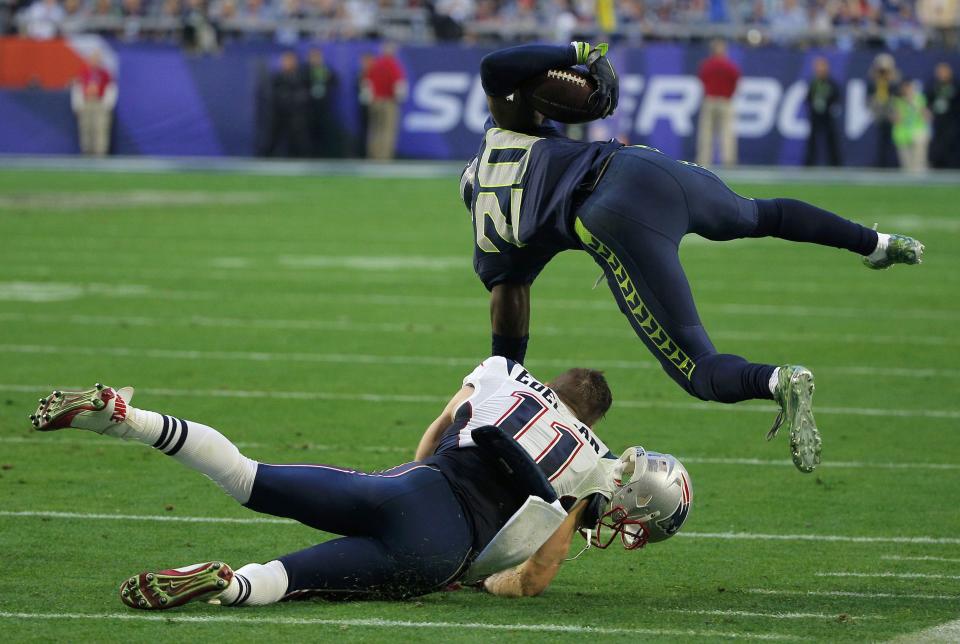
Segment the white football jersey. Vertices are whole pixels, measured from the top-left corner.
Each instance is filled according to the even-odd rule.
[[[484,361],[464,379],[463,384],[473,386],[474,392],[458,409],[458,416],[464,415],[464,405],[470,405],[469,421],[460,432],[460,447],[471,445],[470,433],[473,429],[493,424],[513,438],[539,465],[559,497],[582,498],[594,492],[600,492],[609,498],[613,491],[613,469],[618,461],[610,456],[609,449],[589,427],[580,422],[552,390],[539,381],[520,364],[498,355]]]

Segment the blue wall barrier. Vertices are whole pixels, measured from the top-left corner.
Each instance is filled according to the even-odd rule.
[[[113,43],[119,62],[119,97],[111,151],[127,155],[175,155],[252,156],[263,150],[269,79],[281,49],[271,44],[236,44],[228,47],[221,55],[196,57],[170,45]],[[804,99],[813,57],[826,55],[844,92],[843,113],[837,121],[844,139],[844,155],[847,165],[871,165],[874,154],[875,139],[867,99],[867,73],[875,52],[809,51],[734,48],[731,54],[744,71],[736,102],[741,162],[751,164],[796,164],[801,161],[808,128]],[[467,159],[475,153],[487,108],[477,73],[479,60],[489,49],[451,45],[426,47],[401,47],[398,54],[408,73],[411,92],[403,108],[398,151],[401,157],[423,159]],[[679,158],[693,158],[697,115],[701,92],[695,69],[706,53],[704,48],[661,43],[641,48],[614,48],[611,54],[621,76],[621,102],[617,115],[590,127],[591,138],[624,137],[632,143],[649,144]],[[66,91],[0,89],[0,153],[60,154],[77,152],[76,128]],[[341,133],[341,153],[359,150],[361,121],[357,90],[360,55],[378,51],[374,43],[326,43],[318,45],[338,77],[331,111]],[[928,81],[935,63],[946,60],[960,71],[960,54],[906,51],[894,54],[905,77]],[[301,55],[310,47],[302,44]]]

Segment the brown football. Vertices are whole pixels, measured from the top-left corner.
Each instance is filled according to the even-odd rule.
[[[597,88],[595,81],[589,74],[574,68],[568,69],[552,69],[528,80],[519,89],[528,103],[537,111],[552,120],[564,123],[582,123],[592,120],[588,108],[588,99]]]

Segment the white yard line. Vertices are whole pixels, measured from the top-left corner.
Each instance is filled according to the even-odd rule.
[[[449,357],[347,353],[281,352],[253,351],[214,351],[183,349],[146,349],[126,347],[94,347],[16,344],[0,344],[0,353],[96,355],[111,355],[121,357],[207,361],[212,360],[228,360],[258,362],[302,362],[340,364],[354,364],[418,366],[444,366],[468,369],[476,365],[478,361],[477,356],[453,356]],[[877,367],[879,366],[856,365],[852,366],[819,366],[817,372],[924,379],[937,378],[960,378],[960,369]],[[661,365],[653,360],[636,361],[592,359],[588,361],[592,368],[611,370],[659,369]],[[532,359],[529,365],[560,368],[568,367],[584,361],[576,358],[555,358],[551,359]]]
[[[0,611],[0,619],[27,620],[75,620],[126,621],[194,623],[211,623],[271,625],[326,626],[369,628],[447,629],[466,631],[530,632],[614,635],[646,635],[660,637],[730,638],[735,639],[799,641],[805,638],[775,633],[744,633],[704,630],[597,627],[582,625],[546,624],[508,624],[465,622],[441,622],[394,620],[374,618],[358,619],[334,619],[267,616],[255,617],[242,617],[237,614],[245,611],[233,611],[229,609],[218,609],[230,614],[193,615],[126,613],[33,613]]]
[[[839,617],[839,613],[782,612],[761,612],[730,610],[664,609],[658,607],[657,612],[668,612],[711,616],[732,617],[749,617],[754,618],[816,620],[822,619],[835,620]],[[875,619],[882,620],[887,618],[881,615],[846,615],[852,619]]]
[[[489,326],[477,325],[453,325],[394,322],[363,322],[348,318],[326,319],[276,319],[191,316],[172,318],[141,316],[121,316],[66,314],[44,314],[16,312],[0,312],[0,322],[32,322],[44,324],[69,325],[156,327],[196,327],[249,330],[270,329],[327,332],[421,334],[434,335],[438,333],[472,335],[489,332]],[[960,337],[931,335],[835,334],[726,331],[711,331],[711,338],[757,342],[819,342],[831,344],[848,344],[852,342],[883,345],[906,344],[938,347],[960,345]],[[563,337],[578,336],[598,338],[619,338],[625,341],[637,338],[628,328],[611,326],[543,326],[535,325],[532,333],[537,336]]]
[[[904,544],[951,545],[960,545],[960,538],[952,537],[908,536],[857,536],[810,534],[776,534],[737,532],[720,532],[716,533],[681,531],[676,536],[691,538],[735,540],[807,541],[822,542],[875,543]]]
[[[937,600],[944,600],[955,602],[960,601],[960,595],[956,595],[913,593],[889,593],[846,591],[826,590],[818,591],[812,590],[808,591],[788,589],[749,588],[742,591],[751,594],[820,597],[861,598],[874,599],[893,599],[897,600],[906,599]]]
[[[859,572],[837,571],[829,572],[818,572],[814,574],[819,577],[872,578],[913,579],[946,579],[953,580],[960,579],[960,575],[952,574],[926,573],[916,573],[912,572],[900,573],[888,571],[878,572]]]
[[[960,470],[960,464],[948,463],[888,462],[844,461],[831,461],[826,461],[821,465],[831,468],[909,470],[919,469],[938,470]],[[726,458],[715,457],[677,456],[684,464],[709,464],[755,466],[771,466],[794,467],[793,461],[786,459]]]
[[[413,454],[410,447],[375,445],[327,444],[310,442],[306,437],[300,437],[301,442],[289,441],[270,443],[239,441],[234,443],[239,449],[289,449],[318,451]],[[57,446],[106,447],[139,447],[138,443],[125,441],[80,439],[22,436],[0,436],[0,444],[14,444]],[[913,470],[960,470],[960,464],[907,462],[894,463],[856,461],[830,461],[821,465],[821,467],[848,469]],[[771,467],[795,467],[790,459],[725,458],[679,455],[680,460],[687,464],[722,465]],[[938,559],[942,561],[952,561],[949,559]],[[952,560],[960,562],[960,558]]]
[[[960,320],[960,310],[889,307],[885,308],[784,305],[741,303],[716,303],[704,302],[700,308],[714,315],[846,318],[861,319],[906,319],[956,321]],[[272,290],[257,295],[261,300],[290,299],[300,302],[306,300],[317,303],[324,302],[357,306],[376,306],[463,308],[483,310],[490,306],[487,299],[475,297],[457,297],[402,295],[375,293],[325,293],[313,291],[299,292]],[[88,295],[127,297],[155,300],[197,300],[219,302],[223,297],[223,291],[157,289],[143,285],[131,285],[135,288],[89,294],[86,283],[14,282],[0,282],[0,299],[13,299],[30,298],[34,289],[50,291],[62,300],[73,299]],[[535,301],[536,308],[567,311],[572,309],[587,310],[616,311],[615,302],[609,297],[600,298],[599,294],[595,299],[561,299],[539,298]],[[52,302],[54,295],[47,295]]]
[[[377,403],[391,403],[432,404],[449,402],[446,396],[402,394],[352,393],[313,391],[300,392],[294,391],[181,389],[164,388],[145,388],[137,390],[148,395],[180,397],[212,397],[248,399],[314,400],[333,401],[351,401]],[[776,410],[770,406],[740,405],[725,405],[697,402],[641,401],[619,400],[616,404],[621,407],[647,409],[674,409],[704,412],[751,413],[773,414]],[[864,408],[817,406],[817,413],[842,415],[876,417],[914,417],[948,419],[960,418],[960,410]],[[42,393],[55,387],[66,389],[82,389],[82,386],[0,384],[0,391],[35,393]]]
[[[902,537],[829,535],[809,534],[773,534],[738,532],[715,533],[682,531],[677,536],[688,538],[731,540],[815,541],[826,542],[871,543],[903,543],[933,545],[960,545],[960,538],[922,536]],[[295,524],[293,520],[257,516],[245,517],[201,517],[170,515],[139,515],[27,510],[22,511],[0,510],[0,517],[23,518],[53,518],[85,520],[150,521],[166,522],[252,524]]]
[[[212,397],[248,399],[314,400],[333,401],[351,401],[377,403],[391,403],[432,404],[449,402],[447,397],[432,395],[359,393],[311,391],[304,392],[290,391],[143,388],[137,390],[148,395],[179,397]],[[697,402],[641,401],[619,400],[616,404],[621,407],[647,409],[676,409],[702,412],[757,413],[772,415],[776,410],[770,406],[740,405],[725,405]],[[817,414],[826,414],[877,417],[914,417],[948,419],[960,418],[960,410],[864,408],[817,406]],[[0,384],[0,391],[42,393],[55,387],[66,389],[82,389],[82,386]]]
[[[880,559],[896,561],[926,561],[941,562],[960,563],[960,558],[956,558],[932,556],[911,556],[889,555],[883,555]]]

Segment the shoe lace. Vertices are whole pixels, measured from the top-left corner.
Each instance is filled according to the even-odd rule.
[[[777,434],[784,421],[784,413],[782,409],[781,409],[778,414],[774,421],[773,425],[766,435],[766,438],[768,441],[773,439]]]

